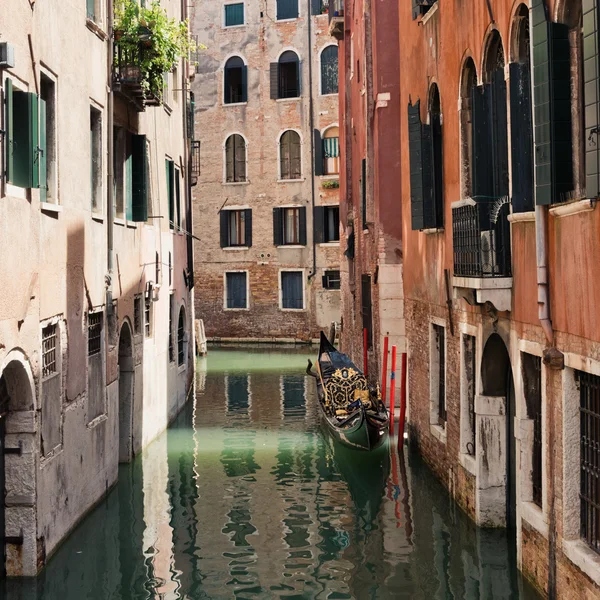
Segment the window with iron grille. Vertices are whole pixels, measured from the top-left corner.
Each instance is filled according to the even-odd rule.
[[[170,295],[169,318],[169,361],[173,363],[175,359],[174,350],[174,339],[173,322],[173,318],[175,310],[175,300],[173,294]]]
[[[152,315],[152,302],[148,299],[145,304],[144,319],[145,337],[149,338],[152,334],[152,321],[151,323]]]
[[[181,366],[184,364],[185,355],[184,354],[185,320],[185,314],[183,306],[179,311],[178,332],[178,365]]]
[[[101,352],[101,341],[103,321],[103,314],[99,312],[88,314],[88,356],[93,356]]]
[[[542,404],[541,381],[541,358],[527,353],[522,353],[522,370],[524,390],[528,416],[533,422],[534,427],[532,449],[532,498],[534,503],[542,508]]]
[[[142,300],[141,296],[136,296],[134,299],[134,334],[139,335],[142,329],[141,324],[141,306]]]
[[[580,400],[580,526],[581,536],[596,552],[600,553],[600,377],[576,370],[576,378],[579,384]]]
[[[445,382],[445,329],[442,325],[432,324],[433,334],[433,338],[435,357],[435,362],[430,367],[436,370],[434,382],[436,383],[434,390],[437,407],[437,412],[438,426],[445,427],[447,418],[446,407]]]
[[[55,324],[51,324],[42,329],[42,375],[44,379],[58,372],[57,339],[58,328]]]
[[[322,279],[323,288],[333,290],[339,290],[341,281],[340,278],[340,270],[329,270],[325,271]]]

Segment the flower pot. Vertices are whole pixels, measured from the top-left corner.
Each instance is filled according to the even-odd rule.
[[[124,35],[124,31],[122,30],[114,30],[114,38],[116,41],[120,40],[123,36]]]

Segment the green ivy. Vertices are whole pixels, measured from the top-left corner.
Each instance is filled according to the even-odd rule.
[[[322,187],[326,189],[337,189],[341,186],[340,185],[338,180],[326,180],[322,182]]]

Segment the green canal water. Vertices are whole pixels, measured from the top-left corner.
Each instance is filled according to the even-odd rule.
[[[313,379],[304,376],[307,352],[272,350],[214,350],[198,363],[194,399],[169,430],[130,465],[121,466],[117,486],[59,548],[37,581],[7,581],[0,596],[11,600],[240,599],[479,599],[538,598],[517,573],[512,546],[503,531],[478,530],[461,512],[417,456],[399,456],[385,448],[373,456],[335,446],[320,427]]]

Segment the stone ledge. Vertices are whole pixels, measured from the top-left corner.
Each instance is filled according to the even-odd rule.
[[[436,424],[430,424],[430,431],[433,437],[437,439],[440,443],[446,444],[447,440],[447,433],[446,428],[442,428],[442,427]]]
[[[459,461],[462,467],[469,473],[474,476],[476,476],[476,457],[463,452],[461,452],[459,456]]]
[[[548,526],[545,516],[541,508],[532,502],[523,502],[520,504],[521,518],[525,520],[529,525],[541,535],[547,539],[549,535]]]
[[[590,548],[582,540],[562,540],[562,549],[566,557],[593,581],[595,584],[600,586],[600,556]]]
[[[533,222],[535,222],[535,211],[526,211],[528,212],[511,213],[507,218],[510,223]]]
[[[549,208],[549,212],[552,216],[561,217],[569,216],[585,212],[589,212],[595,210],[595,201],[591,199],[586,199],[577,201],[555,206]]]

